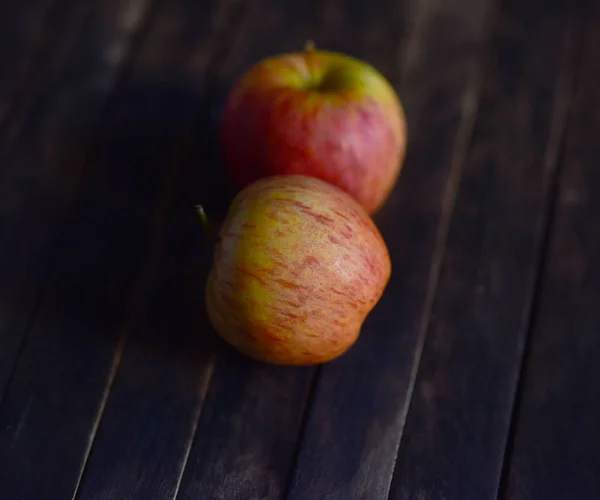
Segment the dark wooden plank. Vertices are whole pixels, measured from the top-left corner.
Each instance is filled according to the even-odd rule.
[[[84,155],[119,71],[121,63],[147,4],[146,0],[131,0],[127,3],[94,1],[80,3],[67,19],[68,25],[53,56],[45,62],[43,69],[45,83],[20,118],[15,139],[4,152],[0,166],[0,291],[0,401],[11,374],[33,312],[56,234],[76,190],[84,168]]]
[[[390,498],[394,500],[424,498],[493,500],[497,494],[523,348],[528,329],[531,307],[559,146],[564,127],[576,46],[573,42],[574,24],[580,5],[570,0],[521,2],[505,0],[497,17],[474,137],[463,174],[444,256],[435,302],[398,456]]]
[[[43,64],[38,64],[51,52],[56,38],[65,28],[64,21],[68,20],[67,10],[72,6],[72,2],[60,0],[25,0],[17,2],[7,1],[0,3],[0,78],[0,125],[4,125],[8,118],[11,110],[15,108],[16,102],[36,72]]]
[[[157,16],[142,57],[152,58],[153,74],[161,79],[166,91],[156,95],[162,99],[158,108],[172,116],[165,125],[182,130],[175,152],[174,162],[169,168],[173,192],[164,216],[164,228],[160,253],[150,272],[155,276],[142,316],[130,326],[120,365],[110,392],[76,499],[116,498],[137,499],[173,499],[176,494],[194,430],[211,375],[215,352],[203,305],[204,282],[212,254],[211,244],[205,238],[194,207],[201,197],[209,210],[225,203],[217,198],[227,197],[220,185],[223,175],[216,171],[217,145],[215,134],[215,105],[222,100],[214,74],[213,60],[217,62],[223,57],[233,33],[240,29],[236,22],[239,4],[223,2],[213,5],[214,11],[207,17],[207,4],[186,0],[171,0]],[[145,64],[141,62],[131,71],[143,79],[147,78]],[[154,162],[169,164],[162,152]]]
[[[309,368],[287,368],[268,366],[254,362],[226,347],[218,360],[178,498],[183,499],[247,498],[278,499],[285,495],[305,406],[314,371]],[[360,49],[375,53],[390,45],[397,50],[401,33],[401,3],[380,1],[367,5],[357,2],[339,1],[315,2],[307,6],[299,3],[284,4],[271,0],[258,9],[251,25],[239,34],[236,46],[222,71],[229,87],[234,79],[251,64],[260,58],[275,52],[299,50],[309,38],[324,48],[347,51],[360,55]],[[387,70],[393,73],[397,68],[388,65]]]
[[[410,4],[404,67],[401,76],[400,94],[405,102],[409,126],[409,147],[404,171],[390,201],[376,217],[392,256],[392,277],[383,298],[365,324],[359,340],[346,356],[321,368],[300,449],[289,499],[387,499],[413,379],[413,363],[418,360],[439,269],[439,264],[466,148],[471,132],[478,95],[482,50],[485,44],[492,1],[450,1],[415,1]],[[398,65],[398,56],[382,48],[379,55],[384,71]]]
[[[527,351],[526,362],[516,416],[503,498],[525,500],[554,500],[570,498],[589,500],[600,498],[600,396],[598,388],[600,369],[598,358],[600,347],[598,305],[600,301],[600,237],[596,229],[600,214],[600,172],[598,168],[600,149],[597,133],[600,123],[598,112],[600,105],[600,3],[594,2],[593,14],[587,16],[589,24],[569,125],[560,178],[558,185],[559,192],[532,335]]]
[[[22,353],[0,410],[0,483],[6,500],[69,498],[76,488],[101,409],[123,349],[122,333],[128,331],[142,305],[157,247],[156,242],[165,218],[164,208],[175,172],[169,165],[176,144],[185,132],[185,118],[194,116],[189,96],[199,99],[196,87],[188,81],[181,85],[169,80],[179,64],[176,54],[168,52],[175,14],[170,9],[171,2],[161,2],[153,17],[164,24],[142,40],[143,51],[102,120],[89,156],[88,172],[82,188],[69,212],[51,262],[51,271]],[[50,241],[67,209],[65,199],[72,189],[59,182],[76,175],[82,158],[70,158],[67,146],[80,146],[68,142],[58,151],[50,150],[52,162],[36,162],[36,156],[23,166],[27,176],[15,178],[12,192],[16,210],[3,212],[5,224],[21,221],[21,239],[13,238],[9,247],[20,254],[10,254],[14,265],[31,264],[51,247]],[[69,66],[73,71],[81,65],[88,67],[100,54],[113,64],[123,58],[131,31],[141,23],[149,4],[138,0],[124,4],[120,1],[102,3],[88,22]],[[80,86],[67,87],[68,96],[75,96],[89,88],[104,87],[111,73],[93,72],[87,77],[77,74]],[[206,28],[204,38],[198,40],[196,66],[204,61],[213,40]],[[85,99],[77,110],[57,105],[71,102],[59,92],[48,106],[55,110],[88,112]],[[206,17],[197,21],[196,29],[210,25],[219,2],[204,3]],[[59,115],[40,115],[60,129]],[[28,237],[38,245],[32,252],[24,245]]]

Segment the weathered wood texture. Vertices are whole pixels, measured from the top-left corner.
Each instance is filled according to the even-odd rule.
[[[51,52],[55,41],[65,28],[64,22],[70,18],[68,11],[73,2],[58,0],[23,0],[21,1],[3,1],[0,5],[0,129],[7,124],[12,112],[17,106],[22,96],[26,94],[30,83],[42,83],[44,65],[39,63]],[[34,77],[42,74],[41,78]]]
[[[85,167],[85,154],[124,57],[147,6],[146,0],[104,2],[95,1],[85,2],[68,17],[68,27],[55,52],[44,63],[44,86],[34,96],[15,126],[15,138],[6,145],[0,165],[0,293],[0,400],[10,377],[35,307],[56,237]]]
[[[379,50],[363,53],[359,45],[352,47],[359,56],[371,59],[392,79],[405,103],[410,129],[409,151],[403,173],[393,195],[376,219],[387,242],[392,259],[393,273],[385,295],[365,324],[359,341],[345,356],[321,369],[303,437],[290,494],[291,499],[387,499],[413,381],[413,366],[419,356],[424,330],[427,324],[441,256],[478,98],[482,54],[487,35],[487,24],[493,1],[462,1],[412,2],[408,7],[408,27],[402,52],[406,58],[400,71],[400,56],[387,50],[384,35]]]
[[[222,204],[226,193],[220,185],[223,176],[219,175],[214,120],[217,104],[221,99],[220,82],[214,72],[215,64],[227,52],[230,39],[240,27],[236,22],[240,5],[223,2],[213,4],[211,15],[205,16],[207,4],[181,0],[168,2],[155,19],[140,59],[132,71],[138,83],[159,81],[164,88],[155,93],[156,105],[162,114],[156,117],[166,137],[171,134],[167,127],[177,130],[178,140],[164,145],[152,161],[156,168],[167,168],[171,195],[162,217],[163,235],[156,259],[150,266],[140,287],[140,293],[150,292],[148,299],[142,307],[138,319],[130,324],[122,353],[116,352],[117,359],[122,358],[110,390],[90,458],[84,471],[78,499],[116,498],[139,499],[173,499],[177,493],[197,421],[211,377],[215,354],[214,337],[204,313],[204,284],[212,253],[211,243],[204,236],[194,205],[201,201],[211,213]],[[132,94],[137,93],[137,84],[132,87]]]
[[[166,77],[183,64],[168,49],[170,2],[159,2],[152,18],[164,23],[140,41],[143,49],[100,124],[92,146],[88,149],[90,121],[98,111],[99,102],[114,82],[115,69],[126,56],[131,35],[142,24],[151,6],[147,1],[98,2],[81,29],[68,59],[68,69],[50,86],[30,124],[38,142],[23,141],[1,182],[3,216],[10,230],[1,234],[9,240],[2,248],[2,267],[13,280],[2,283],[2,300],[15,323],[7,324],[1,339],[10,341],[26,327],[29,333],[0,410],[0,481],[6,499],[68,498],[75,491],[103,402],[103,394],[116,366],[123,332],[129,329],[146,293],[148,278],[142,278],[137,289],[134,285],[145,263],[155,255],[171,177],[175,175],[169,161],[185,127],[186,118],[194,118],[190,101],[199,99],[194,81],[169,83]],[[216,10],[229,4],[203,3],[203,13],[194,20],[199,31],[195,71],[202,72],[215,39],[212,27]],[[34,319],[29,321],[44,265],[51,266]],[[73,206],[67,209],[84,166],[87,175]],[[54,252],[52,242],[59,237]]]
[[[525,339],[527,334],[560,144],[565,124],[576,45],[573,41],[580,4],[570,1],[553,2],[505,0],[495,18],[482,95],[472,143],[461,181],[428,332],[398,457],[391,499],[429,498],[490,500],[496,499]]]
[[[376,0],[244,1],[236,0],[27,0],[0,6],[0,244],[0,493],[1,500],[172,500],[309,500],[491,499],[497,496],[504,461],[501,499],[595,499],[600,495],[595,378],[595,306],[600,292],[594,260],[599,250],[593,224],[600,215],[600,203],[592,198],[599,180],[594,168],[597,94],[600,6],[595,6],[570,124],[554,225],[550,225],[560,149],[584,25],[583,0]],[[309,38],[322,48],[340,50],[369,61],[394,83],[405,105],[409,126],[408,158],[396,190],[376,218],[392,255],[393,275],[383,298],[367,321],[357,344],[341,359],[318,368],[288,368],[263,365],[241,356],[214,335],[204,312],[204,282],[212,251],[193,208],[201,202],[217,225],[235,191],[224,176],[218,148],[217,122],[227,91],[244,70],[263,56],[301,49]],[[533,300],[543,268],[542,296],[538,304]],[[548,259],[544,260],[549,226],[552,230]],[[531,345],[525,345],[534,309]]]
[[[594,9],[588,19],[581,69],[577,73],[577,82],[558,187],[556,210],[530,344],[527,353],[523,382],[516,414],[514,433],[507,470],[506,490],[503,498],[514,500],[556,500],[570,498],[589,500],[600,498],[600,402],[598,387],[600,372],[598,357],[600,350],[599,322],[600,286],[600,234],[597,229],[597,222],[600,218],[600,172],[598,168],[600,149],[597,132],[600,126],[600,89],[598,82],[600,71],[600,3],[594,1]]]

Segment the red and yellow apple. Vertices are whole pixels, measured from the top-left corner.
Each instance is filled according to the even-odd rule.
[[[263,178],[245,187],[234,200],[218,235],[213,262],[206,284],[206,307],[211,323],[224,339],[243,353],[263,362],[291,365],[306,365],[322,363],[340,356],[356,341],[364,321],[381,297],[391,275],[391,263],[386,245],[373,221],[357,202],[340,189],[313,177],[291,175]]]
[[[385,77],[369,64],[344,54],[313,49],[309,46],[304,52],[278,55],[262,60],[248,70],[232,88],[221,119],[221,141],[226,166],[233,181],[241,188],[260,178],[272,175],[303,175],[319,178],[342,189],[354,198],[372,216],[387,199],[400,173],[406,150],[406,125],[404,112],[397,94]]]

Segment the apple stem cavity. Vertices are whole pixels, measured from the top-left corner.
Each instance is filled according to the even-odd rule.
[[[196,211],[199,216],[203,226],[205,233],[211,242],[214,244],[218,243],[219,239],[214,230],[202,205],[199,204],[195,206]]]

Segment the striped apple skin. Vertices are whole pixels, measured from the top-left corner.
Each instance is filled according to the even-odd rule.
[[[228,215],[221,229],[206,287],[206,304],[210,320],[217,331],[226,341],[255,359],[275,364],[304,365],[322,363],[340,356],[356,341],[363,323],[380,298],[390,278],[391,264],[386,244],[374,223],[362,207],[343,191],[318,179],[304,176],[275,176],[256,181],[242,190],[233,202]]]
[[[342,54],[322,51],[308,51],[302,53],[281,55],[261,61],[247,71],[233,88],[226,104],[221,121],[221,140],[224,159],[231,177],[240,189],[260,178],[273,175],[302,175],[316,177],[340,188],[354,198],[372,216],[387,199],[400,174],[406,150],[406,125],[404,112],[397,94],[385,78],[368,64]]]

